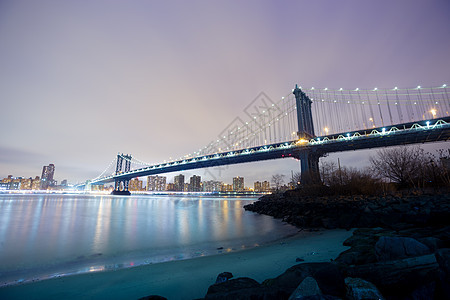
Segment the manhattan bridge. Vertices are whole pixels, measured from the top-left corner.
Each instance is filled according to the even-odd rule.
[[[132,178],[172,172],[282,158],[295,158],[300,161],[301,183],[306,185],[320,182],[319,158],[331,153],[336,152],[429,142],[446,141],[450,138],[450,104],[448,86],[444,86],[404,88],[395,87],[391,88],[351,89],[303,88],[296,85],[292,91],[277,101],[273,101],[261,92],[260,102],[246,109],[247,119],[237,118],[209,144],[181,158],[158,164],[150,164],[129,155],[118,154],[107,168],[97,177],[77,186],[96,185],[115,182],[114,194],[127,195],[129,182]]]

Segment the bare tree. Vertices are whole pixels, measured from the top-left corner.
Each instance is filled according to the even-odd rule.
[[[402,146],[399,147],[383,149],[378,151],[376,157],[370,157],[370,161],[373,171],[381,177],[383,177],[397,183],[401,186],[406,186],[410,185],[417,186],[425,178],[424,169],[424,164],[426,160],[426,156],[420,147],[412,147]]]
[[[283,185],[284,181],[284,179],[285,175],[281,174],[276,174],[272,176],[272,180],[271,180],[277,191],[278,191],[281,186]]]
[[[291,183],[293,187],[298,187],[301,183],[301,173],[299,172],[295,172],[294,174],[293,172],[291,179]]]

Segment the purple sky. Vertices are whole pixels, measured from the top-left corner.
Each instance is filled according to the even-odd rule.
[[[158,162],[190,153],[210,142],[262,91],[274,100],[284,96],[298,83],[305,87],[340,87],[349,88],[437,86],[450,82],[450,2],[446,0],[362,1],[111,1],[30,1],[0,1],[0,176],[39,176],[43,166],[53,162],[56,167],[55,178],[75,182],[95,177],[101,173],[118,152],[129,153],[144,161]],[[211,170],[215,178],[229,182],[234,175],[246,176],[246,186],[255,180],[269,180],[273,173],[290,174],[291,170],[298,171],[298,162],[294,160],[278,160],[228,167],[223,171]],[[325,159],[336,160],[339,156],[343,165],[366,165],[371,152],[361,151],[331,156]],[[205,177],[205,170],[185,172]]]

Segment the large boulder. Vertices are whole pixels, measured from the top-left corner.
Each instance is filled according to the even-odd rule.
[[[336,263],[303,263],[294,266],[288,269],[282,274],[276,278],[264,281],[263,285],[267,286],[272,289],[276,289],[281,291],[285,291],[287,295],[291,295],[304,279],[308,277],[312,277],[316,280],[319,287],[323,294],[340,297],[344,297],[345,293],[344,278]]]
[[[227,281],[233,277],[232,273],[230,272],[223,272],[221,273],[217,276],[216,281],[215,283],[219,283]]]
[[[400,259],[410,257],[426,255],[431,253],[429,248],[423,244],[412,238],[406,237],[396,237],[382,236],[375,245],[375,252],[378,261],[387,261]]]
[[[292,294],[289,298],[289,300],[292,300],[303,299],[308,296],[310,296],[321,295],[322,293],[318,285],[316,280],[312,277],[306,277],[301,283]]]
[[[417,288],[424,285],[427,285],[432,282],[438,280],[439,276],[439,267],[434,254],[431,254],[422,256],[406,258],[398,260],[384,262],[380,262],[361,265],[349,266],[345,269],[346,277],[361,278],[376,285],[379,290],[386,296],[396,297],[402,299],[408,296]]]
[[[271,289],[265,286],[260,285],[258,282],[250,278],[244,277],[241,278],[231,279],[221,283],[214,284],[209,287],[206,295],[204,299],[209,300],[213,299],[216,300],[240,300],[253,299],[257,300],[272,299],[288,299],[289,294],[284,293],[279,291],[275,289]]]
[[[375,285],[370,282],[364,280],[360,278],[354,278],[348,277],[344,279],[347,291],[347,299],[351,300],[374,299],[380,300],[385,299]]]

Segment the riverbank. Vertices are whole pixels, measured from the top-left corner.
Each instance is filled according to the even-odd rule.
[[[234,279],[210,287],[206,299],[230,299],[231,295],[260,299],[266,298],[286,299],[295,297],[313,296],[320,299],[450,299],[450,194],[448,190],[424,193],[419,191],[380,195],[364,196],[358,195],[338,196],[324,193],[321,189],[297,190],[265,196],[256,202],[245,206],[246,210],[273,216],[301,228],[358,228],[343,244],[352,247],[339,255],[333,262],[323,263],[301,263],[290,268],[276,278],[267,280],[260,284],[249,279]],[[234,287],[239,280],[240,287]]]
[[[329,262],[349,247],[343,246],[343,241],[351,235],[351,231],[341,230],[329,230],[325,231],[302,231],[295,236],[280,240],[272,244],[260,246],[247,250],[191,259],[143,266],[115,271],[100,272],[57,278],[32,283],[0,288],[0,299],[136,299],[150,295],[160,295],[170,299],[192,299],[204,297],[210,285],[214,284],[218,274],[224,272],[230,272],[236,277],[250,277],[261,282],[268,278],[273,278],[281,274],[288,268],[298,263],[296,259],[302,259],[306,262]]]

